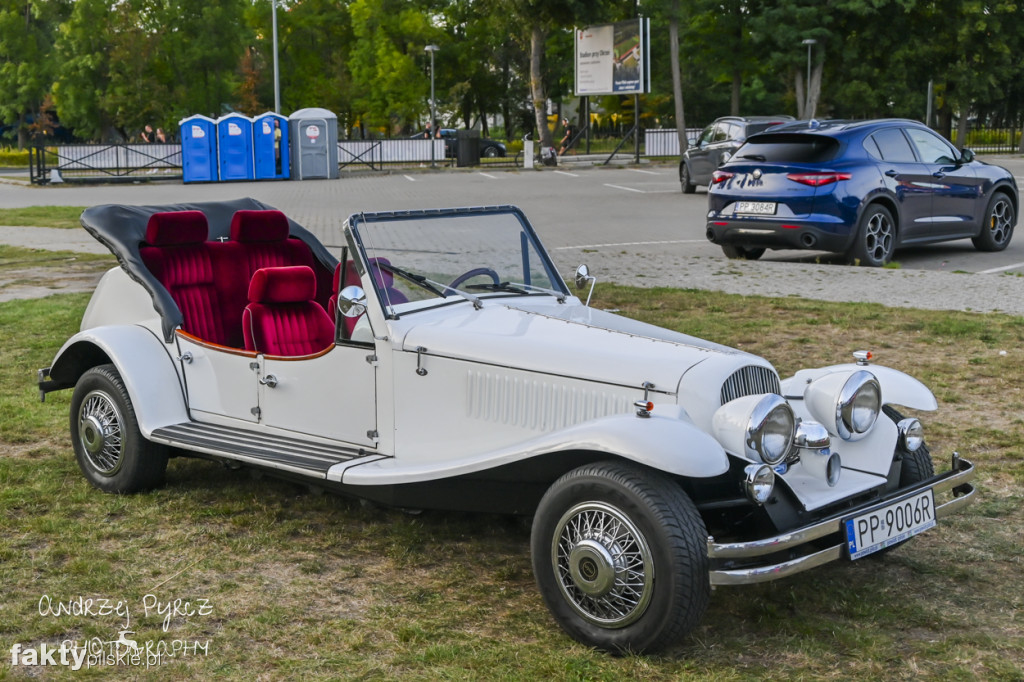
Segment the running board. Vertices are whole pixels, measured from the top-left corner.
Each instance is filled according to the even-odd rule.
[[[151,433],[150,440],[179,448],[269,468],[287,471],[326,480],[328,470],[335,465],[368,456],[377,459],[376,455],[354,448],[328,445],[242,429],[197,422],[186,422],[156,429]]]

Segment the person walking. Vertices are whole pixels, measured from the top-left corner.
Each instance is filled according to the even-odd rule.
[[[558,154],[560,156],[574,146],[576,134],[575,126],[573,126],[567,118],[563,118],[562,122],[564,129],[564,135],[560,143],[560,148]]]

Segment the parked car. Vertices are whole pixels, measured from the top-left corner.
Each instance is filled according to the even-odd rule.
[[[687,194],[694,193],[697,185],[709,185],[713,171],[727,161],[746,140],[749,136],[763,131],[773,126],[793,121],[792,116],[779,116],[723,117],[715,120],[712,124],[703,129],[698,138],[684,152],[679,165],[679,174],[682,191]]]
[[[768,249],[814,249],[845,254],[849,262],[872,266],[885,265],[898,247],[969,238],[980,251],[1001,251],[1009,245],[1017,221],[1019,198],[1016,180],[1007,169],[978,161],[970,150],[958,150],[927,127],[915,121],[886,119],[867,121],[804,121],[776,127],[750,138],[714,175],[708,198],[707,239],[721,246],[729,258],[757,259]]]
[[[903,542],[963,507],[973,497],[974,466],[953,452],[950,470],[936,475],[920,422],[895,409],[934,410],[937,400],[923,384],[902,372],[870,363],[870,353],[855,353],[855,362],[801,370],[785,380],[761,357],[596,309],[570,292],[524,214],[512,206],[355,214],[344,223],[340,261],[300,225],[257,201],[93,208],[82,214],[83,226],[116,254],[119,264],[101,278],[77,332],[38,375],[41,395],[70,388],[70,440],[83,475],[103,492],[130,493],[160,485],[171,452],[266,471],[302,483],[388,505],[533,515],[531,554],[539,592],[562,629],[581,642],[615,652],[652,651],[672,645],[701,621],[714,586],[756,583],[790,576],[831,561],[856,560]],[[583,265],[576,272],[576,287],[593,286],[594,279]]]
[[[481,137],[479,141],[480,152],[480,156],[488,158],[502,157],[506,157],[506,145],[501,142]],[[445,142],[445,156],[449,158],[455,158],[457,154],[458,136],[458,129],[442,128],[440,132],[442,138]],[[422,131],[411,136],[414,139],[423,139],[427,133]]]

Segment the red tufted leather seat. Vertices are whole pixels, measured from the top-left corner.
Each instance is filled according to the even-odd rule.
[[[316,280],[313,270],[307,266],[261,268],[253,275],[248,292],[249,303],[243,312],[243,333],[246,350],[272,355],[291,356],[315,354],[331,346],[334,341],[334,324],[323,308],[315,302]]]

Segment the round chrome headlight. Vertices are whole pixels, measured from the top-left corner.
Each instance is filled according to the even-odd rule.
[[[897,426],[899,433],[899,443],[902,448],[909,452],[915,452],[923,445],[924,439],[923,428],[919,420],[912,418],[907,418],[898,422]]]
[[[774,487],[775,477],[773,469],[766,464],[756,465],[752,464],[745,467],[744,471],[746,475],[744,482],[744,491],[747,497],[756,504],[761,505],[765,504],[771,496]]]
[[[864,437],[874,424],[881,409],[881,391],[879,383],[873,374],[863,369],[853,373],[842,388],[836,406],[836,422],[837,434],[844,440],[853,441]]]
[[[746,431],[745,446],[747,457],[759,459],[767,464],[774,465],[784,460],[792,448],[795,430],[795,417],[791,407],[780,395],[768,394],[756,405],[750,416]]]

